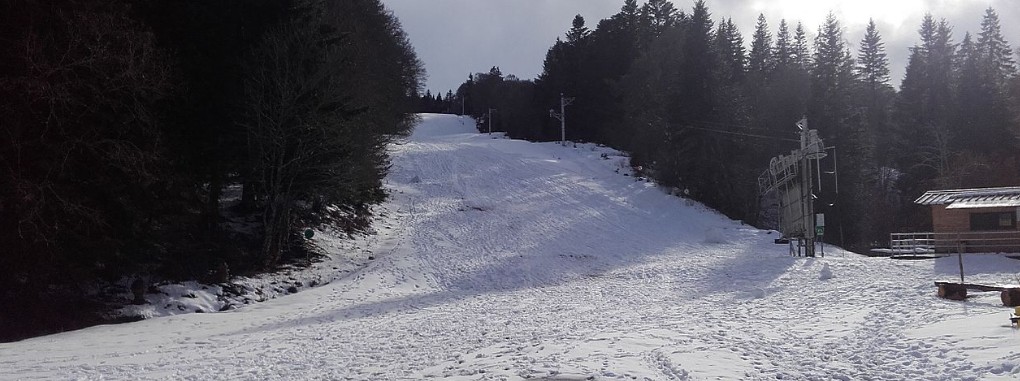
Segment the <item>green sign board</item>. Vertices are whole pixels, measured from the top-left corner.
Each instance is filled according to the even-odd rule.
[[[824,235],[824,226],[816,226],[815,229],[815,234],[818,236]]]

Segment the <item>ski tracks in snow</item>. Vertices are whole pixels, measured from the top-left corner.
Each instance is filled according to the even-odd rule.
[[[832,249],[826,259],[795,258],[770,241],[777,236],[739,224],[697,204],[667,195],[652,185],[629,176],[618,153],[592,145],[562,147],[553,143],[536,144],[474,133],[471,119],[429,114],[408,140],[392,147],[393,167],[386,181],[391,231],[372,251],[377,258],[361,270],[328,285],[227,313],[180,316],[86,330],[0,346],[0,366],[15,378],[332,379],[570,380],[601,379],[676,380],[727,379],[960,379],[1017,375],[1017,356],[1005,355],[984,363],[968,358],[961,347],[975,345],[965,337],[946,335],[943,330],[916,331],[920,323],[998,311],[988,303],[961,310],[960,304],[934,299],[930,281],[948,266],[923,262],[904,263],[863,257]],[[825,264],[831,268],[832,278],[818,276]]]

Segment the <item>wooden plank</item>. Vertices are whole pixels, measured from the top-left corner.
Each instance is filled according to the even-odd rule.
[[[982,291],[1001,291],[1007,288],[1006,287],[985,285],[973,284],[964,283],[963,286],[969,290]],[[958,284],[960,283],[948,282],[935,282],[935,286],[940,286],[944,284]]]

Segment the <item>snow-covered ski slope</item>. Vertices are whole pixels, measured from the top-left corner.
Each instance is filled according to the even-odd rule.
[[[828,248],[826,258],[790,258],[785,247],[772,244],[777,235],[751,228],[627,175],[626,160],[610,150],[589,145],[563,147],[553,143],[531,143],[475,133],[470,118],[426,114],[411,138],[393,146],[393,168],[386,182],[392,196],[386,205],[388,231],[375,241],[376,259],[354,273],[328,285],[228,312],[182,315],[87,329],[0,345],[0,379],[331,379],[386,380],[408,379],[693,380],[712,379],[915,380],[1020,379],[1020,333],[1009,326],[1008,309],[1000,305],[997,293],[980,294],[963,303],[937,299],[932,281],[956,278],[956,258],[908,262],[865,257]],[[994,255],[965,257],[969,282],[1014,283],[1020,262]]]

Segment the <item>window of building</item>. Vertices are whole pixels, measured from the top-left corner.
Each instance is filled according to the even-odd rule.
[[[970,231],[976,231],[1011,230],[1015,230],[1017,226],[1016,221],[1012,212],[999,212],[995,213],[974,213],[970,214]]]

